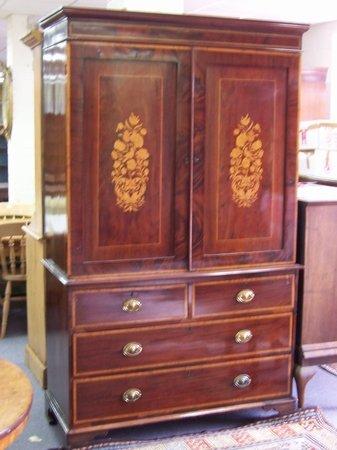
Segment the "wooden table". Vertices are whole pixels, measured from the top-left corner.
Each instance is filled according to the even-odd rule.
[[[0,359],[0,450],[8,448],[13,441],[18,437],[23,430],[28,420],[30,410],[32,402],[33,392],[31,384],[27,377],[19,367],[5,360]]]

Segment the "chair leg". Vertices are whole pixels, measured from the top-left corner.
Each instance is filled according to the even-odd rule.
[[[8,318],[10,307],[10,302],[12,287],[12,283],[11,281],[7,281],[5,292],[5,295],[3,300],[2,317],[1,334],[0,338],[2,339],[5,337],[7,326]]]

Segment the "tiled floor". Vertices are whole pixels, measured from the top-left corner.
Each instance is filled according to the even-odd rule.
[[[25,326],[25,315],[23,307],[17,307],[11,311],[9,327],[6,338],[0,342],[0,357],[5,358],[19,365],[28,375],[33,383],[35,394],[30,420],[24,432],[11,447],[12,450],[45,450],[56,449],[60,447],[60,443],[57,433],[56,427],[48,425],[44,415],[44,393],[24,365],[24,348],[26,343]],[[131,439],[153,438],[163,436],[170,436],[198,431],[226,428],[239,426],[264,417],[271,414],[259,410],[247,412],[222,414],[173,422],[130,429],[116,432],[114,436],[116,440]],[[320,406],[328,420],[337,427],[337,377],[319,368],[317,374],[309,384],[307,390],[305,407]]]

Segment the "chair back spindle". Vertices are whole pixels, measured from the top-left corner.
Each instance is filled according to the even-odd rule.
[[[2,308],[1,328],[0,333],[0,339],[5,338],[11,301],[24,299],[26,297],[18,296],[12,297],[12,284],[15,282],[26,282],[26,242],[25,235],[22,235],[22,225],[25,224],[20,217],[20,221],[14,220],[11,222],[0,221],[0,257],[1,269],[0,276],[6,283],[4,297],[0,299],[0,304]]]
[[[19,236],[7,236],[1,238],[0,249],[1,260],[2,278],[20,278],[25,276],[26,272],[26,263],[25,240],[25,235]]]

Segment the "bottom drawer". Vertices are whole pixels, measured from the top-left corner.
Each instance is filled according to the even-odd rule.
[[[255,359],[248,359],[231,363],[212,364],[189,367],[171,370],[161,370],[144,372],[136,374],[81,379],[74,381],[74,423],[103,421],[126,420],[142,417],[167,414],[179,411],[186,411],[259,400],[289,396],[291,388],[290,378],[291,364],[291,355],[286,355]]]

